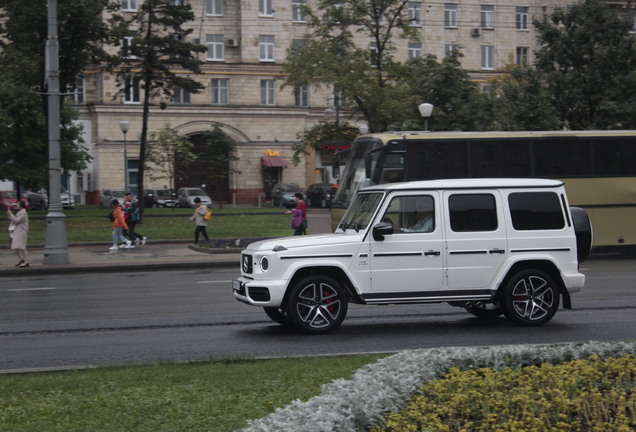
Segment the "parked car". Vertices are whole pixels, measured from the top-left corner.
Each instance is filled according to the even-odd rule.
[[[63,209],[71,209],[71,210],[75,208],[75,200],[72,194],[67,190],[63,188],[62,189],[60,197],[60,202]]]
[[[317,183],[309,186],[306,191],[306,200],[307,206],[312,207],[319,207],[326,208],[331,207],[331,202],[333,197],[335,193],[335,188],[331,185],[324,183]]]
[[[124,201],[125,195],[127,191],[123,190],[104,190],[100,198],[100,208],[111,208],[111,200],[116,199],[121,203]]]
[[[27,191],[22,195],[28,199],[30,206],[31,210],[46,210],[48,205],[47,195],[44,193],[31,191]]]
[[[279,238],[251,243],[242,251],[240,263],[241,277],[232,281],[233,294],[239,302],[263,308],[266,315],[274,321],[313,334],[325,333],[336,329],[346,317],[349,303],[368,305],[447,303],[480,318],[493,319],[503,315],[518,326],[536,326],[544,324],[552,318],[561,304],[567,309],[571,309],[571,295],[583,289],[585,278],[578,265],[588,257],[592,242],[592,227],[584,209],[569,206],[563,181],[539,179],[454,179],[396,183],[372,186],[359,190],[333,235]]]
[[[175,194],[174,190],[165,188],[163,189],[144,189],[144,207],[148,208],[165,207],[173,207],[175,204]]]
[[[282,206],[287,208],[291,208],[295,207],[295,194],[299,192],[302,193],[302,191],[299,185],[294,183],[276,183],[272,188],[272,205],[277,206]]]
[[[14,190],[10,190],[8,191],[0,191],[0,203],[1,209],[5,211],[8,209],[13,209],[17,206],[18,198],[18,193]],[[26,204],[27,209],[30,209],[30,205],[27,197],[23,197],[22,199]]]
[[[184,208],[191,208],[195,207],[194,200],[196,197],[200,198],[202,204],[208,206],[212,206],[212,200],[201,188],[189,187],[184,187],[177,190],[177,199],[176,206]]]

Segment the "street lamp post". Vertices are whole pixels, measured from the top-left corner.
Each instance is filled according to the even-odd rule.
[[[129,121],[120,121],[120,128],[124,136],[124,178],[125,182],[124,183],[124,187],[125,191],[128,191],[128,180],[127,149],[127,133],[129,129],[130,123]]]
[[[428,132],[428,120],[432,113],[434,106],[433,104],[427,103],[423,103],[418,106],[418,109],[421,115],[424,119],[424,130]]]

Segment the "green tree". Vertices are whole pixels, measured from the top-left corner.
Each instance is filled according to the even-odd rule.
[[[203,133],[202,145],[197,150],[197,156],[196,163],[205,165],[208,178],[215,180],[225,179],[236,170],[231,167],[231,162],[238,160],[237,154],[236,142],[222,130],[218,125],[214,125],[212,129]],[[225,197],[220,196],[219,206]],[[222,193],[222,189],[218,192]]]
[[[143,187],[147,153],[148,123],[151,103],[158,101],[160,107],[165,108],[166,103],[171,100],[176,90],[195,94],[204,88],[203,84],[187,76],[175,73],[177,70],[199,73],[201,63],[196,54],[205,51],[205,46],[188,42],[187,38],[193,29],[183,29],[183,25],[195,19],[190,4],[177,4],[164,0],[146,0],[140,3],[138,12],[132,15],[130,21],[124,21],[120,29],[134,30],[131,43],[122,47],[121,57],[112,65],[121,67],[117,77],[122,92],[130,91],[130,85],[138,82],[143,92],[142,113],[142,128],[140,140],[138,187],[141,192]],[[143,217],[143,203],[140,202],[140,210]]]
[[[548,20],[534,22],[539,32],[538,39],[541,46],[536,55],[536,67],[542,73],[550,91],[553,102],[565,126],[571,129],[607,129],[636,127],[636,38],[630,33],[631,25],[628,19],[609,9],[607,3],[599,0],[584,0],[565,9],[557,7]]]
[[[197,158],[193,152],[194,144],[186,137],[181,135],[167,123],[163,128],[150,134],[150,139],[147,144],[146,161],[154,165],[146,168],[150,171],[149,177],[153,180],[159,180],[163,179],[167,180],[171,188],[175,187],[175,179],[187,165]]]
[[[416,31],[407,18],[407,0],[319,0],[316,10],[305,8],[308,18],[309,31],[299,43],[292,44],[287,53],[284,69],[288,76],[284,85],[297,87],[305,85],[327,85],[339,96],[343,108],[354,116],[365,118],[371,131],[382,131],[398,120],[395,116],[401,114],[400,106],[407,91],[398,79],[404,75],[403,64],[394,60],[395,38],[407,39],[416,37]],[[354,39],[361,35],[365,41],[363,46],[358,46]]]
[[[418,105],[426,102],[434,105],[434,110],[429,123],[429,130],[488,130],[491,126],[491,112],[489,106],[488,99],[471,80],[467,71],[461,68],[460,59],[462,55],[459,51],[454,51],[440,62],[435,55],[429,55],[413,59],[409,63],[409,74],[403,78],[408,84],[410,95],[402,105],[405,110],[404,117],[408,120],[401,128],[406,129],[418,130],[422,128],[423,121],[417,109]],[[394,127],[400,128],[398,124]]]
[[[0,170],[2,177],[12,179],[27,187],[35,187],[45,185],[48,179],[48,149],[46,111],[45,49],[48,33],[46,0],[0,0],[0,111]],[[106,0],[58,0],[58,34],[60,65],[59,75],[61,92],[68,92],[75,87],[77,79],[88,64],[102,61],[107,56],[101,47],[111,40],[110,26],[102,20],[102,11],[112,9],[117,5]],[[80,128],[72,124],[77,115],[70,105],[63,105],[61,112],[61,164],[64,169],[80,171],[85,168],[90,157],[81,144]]]
[[[495,121],[495,129],[502,130],[557,130],[562,126],[557,112],[551,102],[546,85],[541,78],[541,74],[535,69],[527,66],[508,65],[503,75],[496,78],[492,82],[494,89],[492,95],[493,113]]]

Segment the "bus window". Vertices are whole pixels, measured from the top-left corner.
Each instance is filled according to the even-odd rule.
[[[633,176],[636,172],[636,167],[633,162],[636,161],[636,141],[630,138],[619,141],[609,140],[595,140],[592,142],[593,150],[593,159],[595,166],[595,174],[602,176]]]
[[[536,140],[533,144],[533,151],[535,162],[535,171],[534,175],[540,177],[559,178],[577,176],[589,176],[592,172],[592,162],[589,141],[572,138],[547,138],[541,141]]]
[[[406,171],[405,180],[422,180],[470,177],[468,167],[467,151],[466,142],[440,141],[424,141],[414,141],[406,143],[406,158],[405,169]]]
[[[526,141],[496,140],[491,141],[474,141],[470,143],[471,177],[527,177],[531,176],[530,142]]]

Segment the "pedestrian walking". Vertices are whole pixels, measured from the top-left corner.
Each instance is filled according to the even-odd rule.
[[[294,230],[294,236],[301,235],[306,235],[306,229],[308,225],[307,223],[306,214],[307,209],[306,204],[303,199],[303,195],[300,193],[296,193],[295,196],[296,206],[291,210],[284,212],[292,215],[291,220],[291,226]]]
[[[113,199],[111,202],[111,206],[113,210],[110,217],[113,222],[113,227],[112,236],[113,244],[111,248],[108,249],[111,251],[115,251],[119,250],[118,243],[120,240],[122,243],[121,248],[133,248],[132,242],[124,237],[122,233],[122,229],[128,229],[128,226],[125,220],[123,213],[122,207],[117,199]]]
[[[194,199],[195,209],[193,216],[187,220],[190,222],[194,221],[196,225],[194,236],[194,245],[198,244],[199,234],[203,235],[207,244],[210,245],[211,243],[207,231],[207,224],[206,215],[208,211],[207,206],[202,204],[200,198],[197,197]]]
[[[145,245],[147,238],[136,232],[135,228],[140,221],[140,212],[138,199],[129,192],[125,193],[125,205],[124,210],[126,217],[126,221],[128,228],[124,235],[127,235],[131,242],[134,242],[134,246]]]
[[[14,215],[11,209],[7,208],[6,212],[11,223],[9,227],[9,232],[11,240],[11,249],[15,250],[17,257],[19,261],[16,265],[16,267],[27,267],[30,265],[27,254],[27,244],[29,228],[29,220],[28,213],[26,209],[26,203],[19,199],[16,208],[18,212]]]

